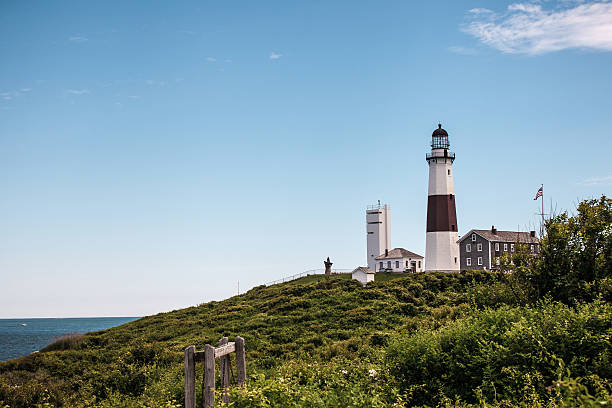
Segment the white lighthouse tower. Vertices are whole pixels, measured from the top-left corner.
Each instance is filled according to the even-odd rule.
[[[458,272],[460,270],[459,255],[458,234],[452,166],[456,155],[450,151],[450,145],[448,139],[448,134],[439,124],[432,134],[431,153],[425,156],[429,166],[429,176],[425,263],[426,271]]]
[[[390,236],[390,209],[388,204],[381,205],[379,200],[377,205],[368,206],[366,210],[367,251],[367,266],[371,271],[376,272],[376,257],[391,249]]]

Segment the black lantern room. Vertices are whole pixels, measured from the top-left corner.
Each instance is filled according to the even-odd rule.
[[[438,128],[433,131],[432,136],[432,141],[431,145],[432,149],[448,149],[450,146],[448,139],[448,133],[442,128],[441,124],[438,124]]]

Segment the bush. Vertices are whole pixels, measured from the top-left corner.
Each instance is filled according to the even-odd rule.
[[[84,341],[85,337],[83,334],[77,333],[71,333],[59,337],[52,343],[46,346],[39,351],[44,352],[62,350],[69,350],[76,349]]]
[[[506,306],[496,310],[473,311],[471,315],[436,330],[420,330],[411,336],[403,336],[393,341],[387,351],[386,359],[391,375],[412,404],[421,405],[442,402],[443,398],[459,398],[464,401],[477,403],[479,391],[487,401],[514,401],[517,395],[525,395],[525,387],[530,387],[533,392],[542,398],[551,397],[547,388],[565,375],[567,370],[585,385],[589,382],[597,385],[599,393],[609,393],[612,374],[610,334],[612,327],[612,307],[603,301],[584,305],[575,309],[559,303],[544,304],[534,307],[514,308]]]

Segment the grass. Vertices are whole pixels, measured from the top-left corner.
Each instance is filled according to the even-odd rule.
[[[497,307],[514,304],[512,294],[501,285],[499,276],[486,272],[473,271],[454,274],[434,273],[400,274],[380,274],[377,280],[364,287],[347,275],[314,275],[278,285],[256,287],[243,294],[218,302],[214,301],[187,308],[145,317],[118,327],[59,340],[40,352],[0,364],[0,408],[4,404],[13,408],[42,406],[75,407],[179,407],[183,401],[183,353],[187,346],[194,345],[201,351],[205,344],[216,344],[221,337],[245,337],[250,388],[235,397],[237,406],[387,406],[398,403],[403,397],[397,395],[391,377],[383,381],[385,348],[396,336],[409,336],[427,329],[433,333],[455,320],[465,318],[475,311],[493,304]],[[371,369],[381,373],[381,382],[369,387]],[[349,366],[356,374],[340,374]],[[301,405],[301,401],[320,401],[311,405]],[[197,374],[201,382],[201,367]]]

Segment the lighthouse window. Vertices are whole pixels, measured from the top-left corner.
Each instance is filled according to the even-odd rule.
[[[447,171],[449,176],[450,174],[451,176],[451,170],[449,169]]]
[[[480,266],[482,265],[482,257],[478,257],[477,261]]]
[[[483,244],[479,243],[477,245],[477,251],[482,251],[482,245]]]
[[[469,244],[466,244],[466,252],[471,252],[471,244],[467,243]]]
[[[476,241],[476,234],[472,234],[472,238],[471,236],[472,241]]]
[[[467,266],[471,266],[471,258],[466,258],[466,264]]]

